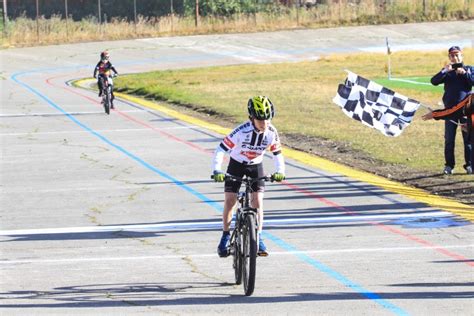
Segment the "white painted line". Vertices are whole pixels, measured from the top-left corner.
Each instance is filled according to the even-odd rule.
[[[0,259],[0,265],[29,264],[67,263],[90,262],[98,261],[103,262],[118,261],[151,260],[164,260],[173,259],[196,258],[218,257],[215,253],[204,254],[175,255],[134,256],[122,257],[107,257],[85,258],[68,258],[46,259],[24,259],[16,260]],[[330,254],[353,253],[382,252],[394,252],[417,251],[431,251],[432,249],[424,247],[394,247],[390,248],[384,247],[382,248],[362,248],[340,249],[313,250],[305,251],[287,251],[271,252],[271,256],[287,256],[295,254],[305,254],[309,255],[316,254]],[[439,246],[445,249],[457,249],[474,248],[474,245],[450,245],[446,246]]]
[[[24,136],[29,135],[34,136],[38,135],[59,134],[86,134],[84,133],[91,134],[87,131],[55,131],[53,132],[34,132],[12,133],[0,133],[0,136]],[[146,131],[153,131],[149,128],[141,128],[139,129],[118,129],[98,130],[94,130],[102,133],[105,132],[123,132]],[[168,130],[185,129],[198,128],[198,126],[191,125],[187,126],[164,127],[156,128],[156,130]]]
[[[84,112],[77,112],[59,113],[55,112],[49,113],[18,113],[4,114],[0,114],[0,118],[19,117],[40,116],[48,117],[53,116],[77,115],[94,115],[98,114],[102,115],[102,114],[106,115],[104,111],[88,111]],[[120,112],[127,113],[131,113],[144,112],[141,110],[125,110],[127,111],[122,111]]]
[[[400,78],[392,78],[389,80],[393,81],[397,81],[409,83],[420,85],[426,85],[431,86],[431,83],[421,82],[419,82],[412,80]]]
[[[221,221],[211,221],[213,222],[195,223],[196,222],[182,223],[152,224],[130,225],[95,226],[85,227],[48,228],[33,229],[11,230],[0,231],[0,236],[30,235],[45,234],[85,233],[110,232],[123,232],[127,231],[140,232],[154,232],[170,230],[203,229],[221,228]],[[271,219],[265,220],[265,227],[296,224],[305,224],[335,222],[350,222],[373,221],[384,221],[405,218],[436,217],[452,216],[450,212],[434,211],[433,212],[405,214],[369,215],[339,216],[320,218],[322,217],[304,218],[278,219]]]

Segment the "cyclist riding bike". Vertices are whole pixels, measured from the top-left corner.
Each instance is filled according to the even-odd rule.
[[[281,152],[281,145],[277,130],[270,122],[275,114],[274,105],[266,96],[257,96],[248,100],[248,108],[249,120],[238,126],[227,136],[223,140],[217,148],[214,155],[212,165],[213,177],[216,182],[224,182],[225,174],[221,171],[224,156],[227,152],[230,156],[230,161],[226,173],[240,178],[246,175],[252,178],[264,177],[263,158],[267,148],[273,153],[273,158],[276,171],[272,176],[275,181],[280,182],[285,179],[285,165],[284,158]],[[220,257],[227,257],[230,237],[230,229],[232,218],[232,211],[236,204],[241,182],[225,180],[225,197],[223,217],[223,233],[217,251]],[[261,236],[263,224],[263,201],[265,180],[255,182],[252,186],[251,206],[258,210],[259,247],[258,256],[267,256],[268,252]]]
[[[110,56],[107,51],[103,51],[100,55],[100,60],[95,67],[93,77],[98,79],[99,97],[101,97],[103,88],[102,85],[103,80],[108,80],[112,83],[111,103],[113,109],[113,103],[114,97],[112,76],[111,78],[110,74],[112,70],[116,76],[118,73],[114,67],[109,60]]]

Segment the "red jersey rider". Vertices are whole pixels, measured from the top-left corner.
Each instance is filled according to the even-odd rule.
[[[107,51],[103,51],[100,55],[100,60],[95,67],[93,76],[98,79],[99,97],[103,96],[102,95],[102,80],[110,80],[113,85],[112,79],[110,76],[110,71],[112,71],[117,75],[119,74],[118,73],[115,68],[111,63],[109,60],[109,54]],[[114,99],[113,88],[112,90],[112,100]]]

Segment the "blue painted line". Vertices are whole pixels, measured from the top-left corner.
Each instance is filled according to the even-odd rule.
[[[395,314],[400,316],[409,314],[400,308],[393,304],[382,298],[378,295],[369,291],[353,282],[345,277],[339,273],[313,258],[297,250],[296,248],[277,237],[271,234],[264,232],[262,232],[263,237],[271,240],[282,248],[293,254],[303,261],[315,267],[322,272],[323,272],[335,279],[347,287],[357,292],[363,296],[374,301]]]
[[[45,95],[18,79],[19,76],[38,71],[37,70],[14,73],[11,77],[11,79],[45,101],[51,106],[62,113],[72,121],[85,130],[89,132],[98,138],[137,162],[143,166],[175,184],[179,187],[195,196],[222,214],[223,207],[216,202],[208,198],[204,195],[193,189],[182,182],[157,168],[118,145],[114,143],[104,136],[89,127],[77,119],[54,102]],[[383,299],[378,295],[369,291],[346,278],[342,275],[307,255],[299,251],[293,246],[287,243],[278,237],[263,231],[263,236],[273,241],[283,249],[295,254],[298,258],[330,276],[351,289],[365,297],[372,300],[383,307],[391,311],[397,315],[408,315],[405,311]]]

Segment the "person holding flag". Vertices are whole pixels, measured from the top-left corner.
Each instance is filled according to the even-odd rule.
[[[444,87],[443,102],[446,110],[453,109],[459,105],[461,101],[465,99],[472,91],[472,87],[474,83],[474,69],[472,66],[464,65],[463,60],[462,51],[459,46],[451,46],[448,51],[449,62],[435,75],[431,78],[431,83],[436,86],[443,83]],[[449,119],[445,120],[445,143],[444,147],[445,165],[443,172],[448,175],[452,174],[455,166],[455,157],[454,153],[456,132],[458,125],[466,124],[466,120],[463,111],[449,111]],[[468,140],[468,132],[462,131],[464,146],[465,163],[464,168],[468,174],[472,174],[473,170],[473,166],[470,159],[472,148]],[[436,113],[434,117],[436,120]],[[446,114],[439,114],[443,116]]]

